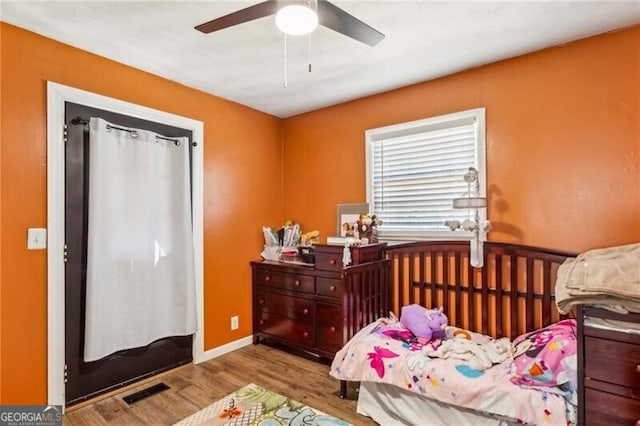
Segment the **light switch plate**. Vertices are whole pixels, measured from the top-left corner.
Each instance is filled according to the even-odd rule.
[[[46,249],[47,243],[47,230],[44,228],[28,228],[28,241],[27,248],[30,250],[35,250]]]

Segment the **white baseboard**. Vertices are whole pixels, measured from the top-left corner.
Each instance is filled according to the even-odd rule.
[[[254,336],[250,335],[237,340],[204,352],[199,356],[193,360],[193,364],[198,364],[212,359],[223,355],[248,345],[253,344],[253,337]]]

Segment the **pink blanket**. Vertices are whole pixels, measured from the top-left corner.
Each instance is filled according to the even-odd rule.
[[[483,412],[518,423],[544,425],[568,425],[571,407],[562,396],[539,389],[524,388],[512,383],[513,361],[511,357],[485,370],[470,368],[474,364],[466,360],[433,358],[429,356],[441,344],[441,340],[433,340],[427,343],[424,339],[416,337],[396,319],[381,319],[364,328],[337,353],[331,367],[330,374],[339,380],[380,382],[394,385],[442,402]],[[463,330],[475,339],[487,340],[491,337]],[[454,330],[462,331],[451,326],[448,331],[450,336]]]

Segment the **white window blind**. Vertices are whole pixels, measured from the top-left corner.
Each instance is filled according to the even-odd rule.
[[[469,233],[449,230],[444,224],[445,220],[452,219],[464,220],[475,213],[452,208],[452,199],[466,192],[468,188],[462,177],[471,165],[480,171],[480,195],[486,195],[485,161],[484,108],[472,110],[366,131],[367,157],[367,200],[373,213],[384,221],[379,231],[380,239],[406,241],[426,239],[446,239],[469,238]],[[485,211],[480,211],[482,219],[486,216]]]

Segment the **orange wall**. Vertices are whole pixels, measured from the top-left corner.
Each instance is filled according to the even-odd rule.
[[[0,202],[3,207],[0,225],[0,243],[3,248],[0,288],[0,333],[1,404],[41,404],[46,402],[47,362],[46,252],[26,250],[26,230],[30,227],[46,227],[46,81],[52,81],[96,93],[203,121],[204,125],[204,222],[205,350],[251,335],[251,297],[249,260],[258,257],[262,237],[260,231],[261,223],[282,223],[282,122],[277,118],[59,43],[4,23],[0,25],[1,34],[1,134]],[[240,329],[231,333],[229,323],[230,315],[240,315]]]
[[[470,70],[446,77],[286,119],[284,157],[285,216],[299,220],[306,229],[319,229],[323,237],[336,234],[335,204],[365,202],[364,130],[477,107],[486,107],[488,215],[494,226],[489,239],[574,251],[640,241],[640,25],[627,30],[602,35]]]

